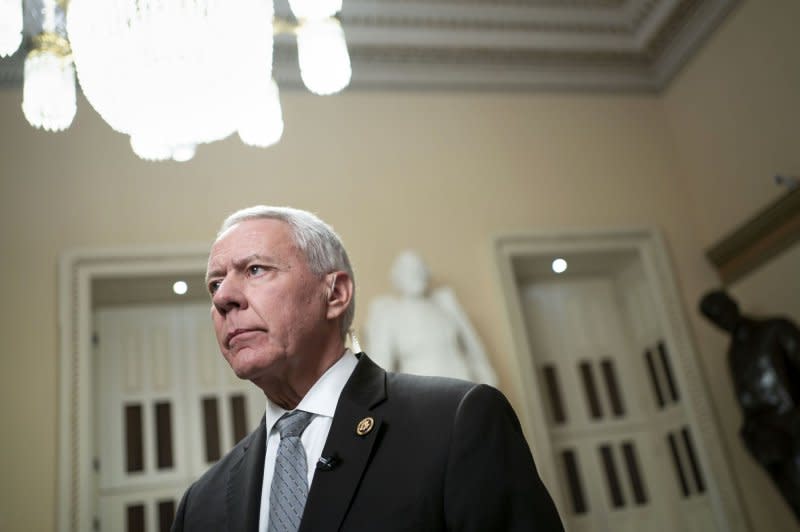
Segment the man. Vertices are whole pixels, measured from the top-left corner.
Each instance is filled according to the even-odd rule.
[[[387,373],[362,354],[356,355],[345,348],[345,337],[354,317],[354,275],[342,243],[330,227],[310,213],[290,208],[255,207],[234,213],[223,224],[209,256],[207,284],[212,300],[212,317],[220,350],[237,375],[261,387],[268,399],[263,423],[188,489],[179,507],[172,531],[198,532],[357,531],[541,531],[562,530],[557,512],[538,476],[515,414],[502,394],[492,387],[448,379]]]

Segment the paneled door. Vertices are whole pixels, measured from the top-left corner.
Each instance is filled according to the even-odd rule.
[[[181,306],[149,305],[100,308],[93,313],[95,327],[93,369],[96,402],[94,406],[96,507],[94,530],[113,532],[165,532],[169,530],[181,494],[192,482],[259,423],[265,408],[264,394],[251,383],[237,379],[220,354],[214,337],[208,303]]]
[[[532,350],[541,385],[556,468],[566,507],[561,509],[569,531],[635,532],[642,531],[715,531],[712,504],[686,412],[683,394],[673,368],[673,358],[653,315],[651,297],[641,274],[633,266],[617,276],[587,276],[529,283],[521,292]]]

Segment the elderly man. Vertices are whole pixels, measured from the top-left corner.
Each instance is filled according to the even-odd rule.
[[[540,480],[518,422],[507,400],[494,388],[451,379],[387,373],[362,353],[357,355],[345,348],[345,337],[354,316],[354,275],[343,245],[331,228],[313,214],[295,209],[257,206],[234,213],[225,221],[211,250],[206,281],[212,300],[212,317],[221,352],[237,375],[261,387],[267,398],[266,415],[260,426],[189,488],[181,501],[172,531],[247,532],[404,531],[540,531],[563,530],[555,508]]]

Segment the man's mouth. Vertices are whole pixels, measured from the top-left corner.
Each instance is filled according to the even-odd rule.
[[[230,348],[232,341],[238,337],[240,337],[249,333],[258,332],[262,330],[257,328],[238,328],[228,333],[225,338],[225,344],[226,348]]]

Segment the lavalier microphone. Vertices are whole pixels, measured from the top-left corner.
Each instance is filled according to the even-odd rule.
[[[329,456],[321,456],[318,461],[316,465],[316,469],[320,471],[330,471],[334,469],[340,462],[339,458],[335,453]]]

